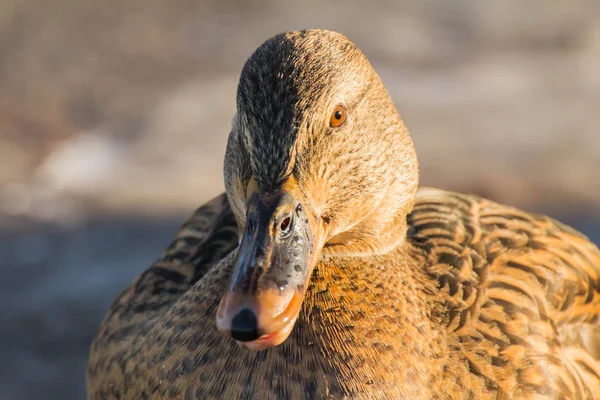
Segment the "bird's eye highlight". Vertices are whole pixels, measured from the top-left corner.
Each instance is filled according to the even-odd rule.
[[[335,128],[340,126],[343,125],[346,119],[346,111],[343,106],[339,105],[334,109],[330,118],[330,126]]]

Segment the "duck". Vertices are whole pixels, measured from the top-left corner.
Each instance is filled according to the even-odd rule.
[[[243,65],[236,96],[236,109],[223,160],[225,192],[199,208],[182,226],[171,245],[114,301],[91,344],[87,375],[87,399],[592,399],[600,394],[600,249],[582,234],[550,217],[527,212],[472,195],[419,186],[419,165],[412,139],[380,77],[359,48],[343,35],[326,29],[283,32],[262,43]]]

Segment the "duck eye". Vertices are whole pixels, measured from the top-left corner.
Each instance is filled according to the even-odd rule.
[[[337,106],[336,106],[330,118],[330,126],[335,128],[340,126],[343,125],[346,119],[346,111],[343,106],[339,105]]]

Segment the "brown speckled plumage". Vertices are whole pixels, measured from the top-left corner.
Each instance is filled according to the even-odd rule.
[[[114,302],[92,345],[88,373],[88,399],[142,399],[147,398],[216,399],[391,398],[426,399],[595,398],[600,392],[600,330],[600,250],[581,234],[547,217],[531,214],[476,197],[427,188],[417,190],[417,163],[410,138],[378,78],[360,52],[340,34],[315,30],[279,35],[258,50],[245,67],[238,92],[238,111],[229,140],[225,169],[227,192],[200,208],[181,229],[171,247]],[[308,210],[327,222],[327,240],[306,289],[301,311],[290,337],[280,345],[260,352],[246,350],[215,329],[215,313],[230,278],[241,232],[245,229],[245,193],[252,177],[263,190],[276,190],[289,175],[296,177]],[[337,132],[325,126],[332,105],[341,102],[347,107],[350,120]],[[272,101],[287,101],[275,127],[289,136],[260,128],[268,124]],[[270,71],[293,69],[292,81],[271,83]],[[260,97],[243,88],[257,75],[263,83],[252,90],[266,90]],[[307,70],[311,72],[312,84],[304,87]],[[341,56],[347,69],[334,67]],[[264,165],[269,154],[273,157],[267,169]],[[280,90],[278,85],[290,85],[292,89]]]

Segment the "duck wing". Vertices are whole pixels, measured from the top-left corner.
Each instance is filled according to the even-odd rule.
[[[213,267],[238,246],[238,228],[225,194],[222,194],[199,208],[183,225],[172,242],[155,263],[139,276],[115,301],[106,315],[92,344],[88,369],[88,397],[110,396],[110,385],[105,384],[111,380],[111,372],[116,364],[127,361],[135,342],[146,333],[155,322],[184,294]],[[120,397],[119,389],[115,387],[115,396]]]
[[[445,304],[440,315],[453,342],[453,350],[463,355],[471,382],[463,386],[522,396],[538,396],[576,398],[594,398],[594,394],[600,393],[600,365],[595,347],[600,336],[597,329],[600,312],[600,252],[597,246],[580,233],[548,217],[532,214],[477,197],[432,189],[420,189],[414,210],[408,217],[410,239],[414,245],[423,249],[428,259],[427,272],[436,280]]]

